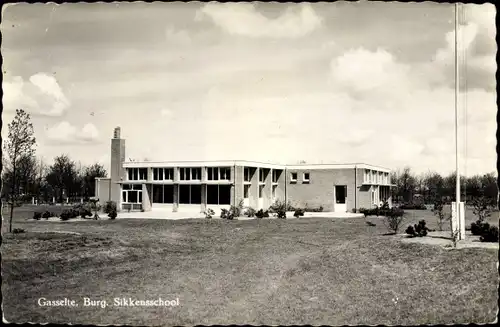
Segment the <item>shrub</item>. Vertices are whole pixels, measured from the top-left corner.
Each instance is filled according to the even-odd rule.
[[[81,218],[91,217],[92,215],[92,208],[90,204],[89,203],[86,203],[82,204],[76,204],[74,207],[73,205],[73,209],[77,211],[79,216],[81,216]]]
[[[423,204],[414,204],[408,203],[410,204],[404,204],[400,206],[401,209],[408,210],[427,210],[427,207]]]
[[[284,210],[280,210],[278,211],[277,212],[277,218],[280,219],[286,219],[286,211]]]
[[[398,230],[404,219],[404,212],[402,209],[396,208],[391,208],[385,213],[384,222],[387,228],[395,234],[397,234]]]
[[[12,233],[17,234],[21,233],[25,233],[25,230],[21,228],[14,228],[12,231]]]
[[[409,234],[415,237],[421,237],[426,236],[429,229],[427,228],[425,220],[420,220],[418,224],[416,224],[412,227],[413,226],[409,226],[407,229],[407,234]],[[413,231],[413,233],[408,233],[408,231]]]
[[[113,211],[109,213],[108,216],[111,220],[114,220],[117,216],[117,211]]]
[[[271,213],[275,213],[279,214],[281,212],[286,212],[286,211],[289,207],[285,201],[276,200],[270,207],[269,210]]]
[[[409,225],[406,230],[405,233],[412,236],[415,236],[415,230],[413,226]]]
[[[248,217],[255,217],[256,211],[256,210],[250,207],[248,208],[247,208],[244,214]]]
[[[60,215],[60,219],[64,221],[66,221],[70,219],[71,217],[71,213],[69,209],[65,209],[65,211],[64,209]]]
[[[485,223],[479,220],[478,220],[475,222],[471,223],[471,232],[473,235],[482,236],[485,231],[489,230],[490,226],[489,223]]]
[[[446,215],[444,212],[444,202],[440,200],[439,200],[434,203],[434,205],[432,210],[434,214],[435,216],[436,214],[438,221],[438,227],[440,231],[442,231],[444,222],[448,220],[451,220],[451,214]]]
[[[225,209],[221,209],[221,213],[220,217],[223,219],[233,220],[234,219],[234,215],[232,211],[230,210]]]
[[[488,226],[488,228],[484,228],[481,236],[480,239],[481,242],[498,242],[499,240],[499,231],[498,227],[494,226]]]
[[[473,213],[478,217],[478,221],[482,221],[491,215],[492,210],[495,204],[495,201],[490,198],[483,196],[479,196],[481,197],[474,198],[471,203],[473,207]]]
[[[255,214],[257,218],[265,218],[269,217],[269,211],[265,211],[262,209],[260,209],[260,210],[255,213],[257,214]]]
[[[323,206],[321,206],[317,208],[307,208],[307,207],[303,210],[306,212],[323,212],[324,209]]]
[[[294,213],[294,217],[298,218],[302,216],[304,216],[305,210],[303,209],[296,209]]]
[[[117,216],[117,207],[116,202],[112,201],[108,201],[104,204],[103,208],[103,212],[107,214],[110,219],[115,219]]]
[[[236,205],[231,205],[229,211],[232,215],[232,218],[229,219],[233,219],[235,217],[240,217],[243,211],[244,206],[243,204],[243,200],[239,200],[241,201],[235,206]]]
[[[215,213],[213,209],[210,208],[208,209],[204,212],[206,220],[207,219],[211,219]]]
[[[38,220],[40,220],[42,217],[42,213],[40,212],[34,212],[33,217],[33,219]]]
[[[43,211],[42,218],[47,219],[51,217],[53,217],[52,213],[48,211],[45,211],[44,213]]]

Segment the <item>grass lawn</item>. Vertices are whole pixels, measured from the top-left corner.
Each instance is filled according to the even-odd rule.
[[[337,219],[305,218],[289,220],[258,220],[232,221],[196,219],[190,220],[136,220],[132,219],[71,222],[32,221],[28,208],[18,208],[13,228],[24,228],[28,233],[3,235],[2,260],[4,318],[11,322],[40,322],[88,324],[166,325],[223,324],[310,324],[314,325],[395,324],[481,323],[494,321],[497,309],[498,288],[498,251],[478,248],[451,250],[420,244],[405,244],[390,236],[383,236],[387,232],[380,218]],[[112,303],[115,297],[145,299],[179,299],[179,307],[83,307],[83,296]],[[39,307],[36,302],[41,296],[51,300],[67,298],[78,300],[80,307]],[[366,221],[373,222],[376,226],[367,226]]]

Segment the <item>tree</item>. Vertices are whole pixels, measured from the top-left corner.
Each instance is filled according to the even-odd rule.
[[[4,146],[4,152],[8,158],[9,168],[12,172],[12,182],[8,196],[8,202],[10,206],[9,233],[12,231],[12,223],[14,208],[18,203],[20,175],[18,170],[20,161],[23,156],[27,157],[31,157],[35,154],[36,139],[34,135],[33,125],[30,121],[30,115],[21,109],[17,109],[15,118],[13,120],[8,126],[8,136]]]
[[[398,199],[402,198],[404,202],[412,202],[416,186],[416,180],[411,171],[410,167],[405,167],[402,172],[397,172],[391,176],[391,180],[396,186],[394,192]]]
[[[54,164],[50,166],[49,171],[46,177],[47,182],[57,193],[58,198],[59,202],[63,202],[63,196],[64,192],[67,196],[74,194],[75,190],[78,186],[78,182],[76,166],[74,162],[66,155],[62,155],[54,158]]]
[[[440,174],[433,172],[435,173],[429,172],[431,173],[428,173],[424,181],[428,194],[427,193],[428,199],[426,200],[431,203],[435,203],[441,201],[444,194],[443,195],[444,182],[443,178]]]
[[[83,171],[83,196],[86,198],[93,196],[95,196],[95,182],[96,178],[102,177],[106,177],[107,173],[103,165],[99,164],[100,163],[95,163],[95,164],[85,167]]]

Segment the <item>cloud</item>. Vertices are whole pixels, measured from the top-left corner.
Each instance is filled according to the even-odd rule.
[[[191,38],[187,31],[183,30],[177,30],[172,27],[167,27],[165,33],[167,41],[168,42],[172,42],[176,44],[177,45],[187,45],[191,44]]]
[[[228,34],[245,36],[249,37],[286,38],[298,38],[309,34],[320,27],[322,24],[322,19],[317,15],[312,7],[308,4],[304,4],[290,7],[281,15],[274,19],[267,18],[256,10],[253,4],[243,3],[230,3],[220,4],[208,3],[197,14],[197,20],[208,17],[219,27]]]
[[[3,88],[4,92],[3,103],[5,109],[11,111],[18,108],[22,108],[33,114],[48,116],[60,116],[64,114],[70,105],[70,102],[64,94],[56,79],[52,76],[42,73],[38,73],[29,77],[29,81],[24,81],[21,76],[15,76],[9,81],[3,81]]]
[[[66,121],[63,121],[50,128],[46,131],[46,135],[49,140],[53,142],[65,144],[70,144],[93,143],[98,141],[99,133],[95,125],[91,123],[86,124],[80,129],[79,129]]]
[[[496,54],[497,48],[495,40],[496,33],[495,20],[495,9],[493,5],[488,4],[480,5],[468,4],[461,7],[463,12],[463,18],[459,22],[457,50],[462,84],[465,81],[468,88],[483,89],[492,91],[496,88],[495,73],[497,69],[496,60]],[[437,50],[434,59],[434,68],[443,72],[443,80],[448,80],[450,85],[454,84],[455,65],[455,30],[447,31],[445,38],[446,42],[446,47]],[[465,88],[464,83],[460,87]]]

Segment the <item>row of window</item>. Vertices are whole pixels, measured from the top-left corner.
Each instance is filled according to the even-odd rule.
[[[297,182],[298,178],[298,173],[296,172],[292,172],[290,175],[290,182],[295,183]],[[309,183],[310,181],[310,173],[308,172],[304,172],[303,175],[302,182],[305,183]]]
[[[207,181],[231,181],[231,167],[207,167]],[[201,180],[201,176],[202,168],[179,168],[179,179],[187,181],[194,180]],[[154,181],[174,180],[174,168],[152,168],[153,177],[152,175],[153,182]],[[134,181],[138,181],[147,180],[147,168],[127,168],[127,180]],[[249,182],[258,169],[250,167],[244,167],[244,182]],[[260,183],[264,183],[271,169],[259,168],[258,171]],[[272,182],[277,183],[282,172],[281,170],[272,170]]]
[[[376,171],[367,169],[364,172],[364,183],[385,184],[389,184],[389,173]]]
[[[247,199],[249,198],[250,189],[251,185],[244,185],[244,198]],[[263,198],[264,189],[265,185],[259,185],[258,190],[258,196],[259,198]],[[276,196],[277,185],[274,185],[272,186],[271,197],[274,199]]]

